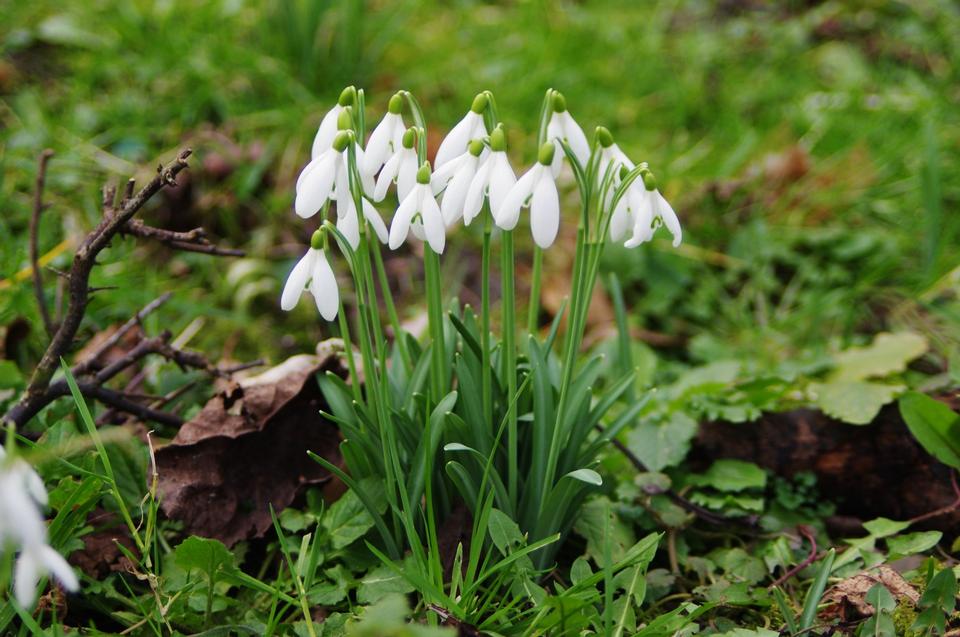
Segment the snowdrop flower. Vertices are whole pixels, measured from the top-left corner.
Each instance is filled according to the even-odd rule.
[[[446,164],[435,172],[431,178],[431,186],[434,196],[443,189],[444,193],[440,208],[446,226],[450,227],[464,215],[464,205],[469,187],[480,166],[481,156],[485,148],[483,142],[479,140],[471,140],[467,152],[460,157]],[[452,166],[456,170],[444,170]]]
[[[337,316],[339,305],[339,293],[335,276],[323,250],[323,230],[317,230],[311,238],[311,246],[306,253],[297,263],[287,278],[281,297],[281,308],[285,311],[290,311],[296,306],[304,289],[308,289],[313,296],[321,316],[328,321],[333,321]]]
[[[331,147],[314,159],[303,169],[296,183],[295,213],[302,218],[312,217],[321,209],[328,199],[343,201],[350,188],[350,168],[348,147],[352,144],[360,178],[362,191],[368,195],[374,190],[373,176],[359,169],[364,162],[364,152],[356,141],[352,130],[348,129],[353,125],[348,108],[341,111],[340,123],[341,129],[333,140]]]
[[[337,228],[345,237],[354,250],[358,249],[360,242],[360,223],[353,197],[348,194],[345,200],[337,199],[337,205],[338,213]],[[386,243],[388,239],[388,233],[387,228],[378,211],[366,197],[361,197],[361,205],[364,218],[370,223],[380,243]]]
[[[535,243],[543,249],[550,247],[556,238],[559,226],[559,199],[553,173],[550,168],[556,152],[554,144],[549,141],[541,146],[537,163],[523,175],[509,191],[500,207],[495,212],[495,220],[498,226],[505,230],[513,230],[519,219],[520,209],[529,203],[531,217],[530,224]]]
[[[366,173],[373,176],[387,162],[388,158],[400,150],[402,138],[406,129],[401,113],[403,105],[403,98],[400,92],[391,97],[388,104],[388,111],[372,133],[368,141],[362,169]]]
[[[498,126],[490,135],[490,146],[491,152],[487,160],[482,163],[471,182],[466,194],[463,211],[464,224],[468,226],[481,210],[484,194],[489,196],[490,211],[495,211],[499,209],[508,193],[517,180],[506,153],[506,138],[502,127]]]
[[[485,137],[487,132],[482,114],[490,101],[486,94],[480,93],[474,99],[470,110],[450,131],[439,147],[435,159],[435,167],[438,171],[445,164],[465,152],[471,140]]]
[[[656,186],[656,181],[652,173],[647,171],[642,174],[642,182],[638,180],[632,183],[628,193],[622,199],[632,198],[628,202],[629,211],[632,215],[633,229],[632,236],[623,244],[628,248],[636,247],[643,243],[651,240],[657,227],[661,222],[666,227],[673,237],[673,246],[678,248],[682,239],[682,232],[678,218],[671,206],[660,193]]]
[[[547,141],[555,142],[564,141],[568,144],[577,160],[582,166],[586,166],[591,154],[589,143],[582,129],[567,111],[565,98],[560,92],[554,92],[552,103],[552,113],[547,128]],[[557,149],[551,166],[554,176],[558,175],[565,155],[561,147]]]
[[[353,105],[356,100],[356,90],[352,85],[342,90],[337,103],[323,118],[315,136],[312,146],[311,153],[311,160],[315,159],[330,148],[338,131],[338,121],[340,114],[345,108]]]
[[[614,184],[620,184],[621,167],[625,167],[628,171],[634,169],[635,165],[618,146],[614,141],[613,136],[607,128],[601,126],[596,129],[596,137],[600,147],[600,153],[598,165],[598,178],[602,181],[609,167],[613,170]]]
[[[78,579],[66,560],[47,544],[47,529],[39,508],[47,503],[47,494],[41,479],[26,462],[17,459],[7,460],[5,451],[0,446],[0,551],[9,546],[19,547],[20,552],[16,562],[14,577],[14,592],[17,602],[24,608],[30,608],[35,600],[37,585],[41,577],[49,572],[69,591],[76,591],[79,587]]]
[[[398,200],[403,201],[415,185],[417,172],[419,165],[417,152],[415,148],[417,130],[411,127],[402,135],[400,147],[386,162],[377,180],[374,192],[374,201],[382,201],[385,197],[391,183],[396,182]]]
[[[445,229],[443,217],[430,186],[431,176],[429,163],[424,163],[416,173],[416,183],[407,195],[402,201],[393,218],[389,235],[389,245],[390,249],[396,249],[407,239],[415,216],[419,216],[422,226],[422,233],[432,250],[438,254],[443,252],[445,244]]]

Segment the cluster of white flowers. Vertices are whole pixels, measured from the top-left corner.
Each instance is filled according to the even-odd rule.
[[[489,93],[478,93],[468,112],[451,130],[438,147],[433,170],[428,162],[420,163],[417,147],[425,130],[415,127],[407,128],[403,118],[404,92],[396,93],[389,101],[387,113],[371,134],[364,150],[355,133],[353,109],[357,107],[357,91],[349,86],[322,120],[314,140],[310,161],[296,180],[295,214],[306,219],[325,209],[329,202],[336,203],[337,229],[355,250],[360,244],[360,219],[356,207],[359,199],[363,218],[369,223],[379,241],[397,250],[411,233],[438,254],[443,252],[447,233],[460,219],[467,226],[479,215],[486,198],[495,224],[504,231],[514,230],[519,221],[522,208],[529,207],[531,232],[536,245],[544,249],[553,245],[560,227],[560,203],[556,181],[566,157],[565,146],[582,168],[587,166],[597,152],[598,180],[611,175],[614,188],[636,166],[615,143],[609,131],[599,126],[593,149],[559,92],[551,91],[545,141],[540,147],[537,162],[518,179],[506,154],[506,138],[501,124],[488,131],[484,115],[490,103]],[[675,212],[656,188],[656,180],[642,163],[639,178],[634,179],[619,200],[609,220],[609,238],[631,248],[651,240],[657,227],[664,225],[672,235],[674,247],[681,243],[681,228]],[[309,289],[323,318],[335,320],[340,303],[335,276],[324,253],[324,237],[322,229],[313,235],[310,248],[290,273],[282,292],[281,306],[285,311],[295,307],[304,289]],[[396,184],[397,205],[389,230],[371,201],[383,201],[392,184]],[[351,191],[351,178],[358,184],[359,198]],[[613,192],[611,188],[603,205],[610,206]]]
[[[47,493],[41,479],[26,462],[18,458],[8,458],[5,449],[0,445],[0,554],[7,550],[19,551],[14,574],[14,591],[17,602],[24,608],[31,607],[35,599],[37,584],[41,577],[49,572],[69,591],[76,591],[80,586],[76,575],[65,559],[47,544],[47,528],[40,510],[47,502]]]

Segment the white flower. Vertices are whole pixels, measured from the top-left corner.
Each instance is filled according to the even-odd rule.
[[[400,204],[392,221],[389,236],[389,245],[390,249],[396,249],[406,240],[414,222],[414,217],[419,215],[422,226],[422,234],[434,252],[438,254],[443,252],[445,244],[445,227],[442,214],[430,188],[430,164],[424,163],[416,174],[416,183]],[[414,230],[415,235],[421,234],[420,230]]]
[[[306,253],[297,263],[287,278],[281,297],[281,308],[285,311],[292,310],[297,304],[303,291],[308,288],[314,299],[321,316],[328,321],[335,320],[339,307],[339,295],[336,278],[322,249],[322,232],[316,231],[311,240],[311,246]]]
[[[621,167],[625,167],[628,171],[634,169],[635,165],[618,146],[613,140],[611,133],[604,127],[597,127],[597,137],[600,147],[600,152],[597,175],[599,180],[603,180],[609,167],[613,172],[613,185],[620,184],[620,171]]]
[[[0,551],[9,546],[18,547],[20,552],[16,562],[14,580],[14,592],[18,603],[25,608],[31,607],[35,599],[37,584],[41,577],[50,572],[68,591],[76,591],[80,584],[72,569],[63,557],[47,545],[47,530],[39,508],[47,503],[47,494],[41,479],[23,460],[6,461],[6,452],[0,446]]]
[[[502,204],[493,213],[498,226],[505,230],[513,230],[519,219],[520,209],[529,202],[531,219],[530,224],[535,243],[542,248],[549,248],[556,238],[559,226],[559,199],[553,173],[550,168],[555,152],[554,144],[547,142],[541,148],[537,163],[522,176],[508,192]]]
[[[444,192],[440,208],[446,226],[450,227],[464,215],[464,205],[468,190],[483,160],[482,154],[486,148],[481,140],[471,140],[467,151],[457,158],[449,162],[432,174],[431,181],[431,188],[434,195]]]
[[[564,141],[569,145],[578,162],[585,167],[591,155],[589,143],[582,129],[572,117],[566,109],[566,99],[559,93],[555,91],[552,103],[552,113],[547,128],[547,141],[555,142]],[[558,142],[558,147],[551,166],[554,176],[558,175],[565,155]]]
[[[338,220],[336,225],[355,251],[360,245],[359,219],[353,197],[347,193],[345,200],[337,199]],[[364,217],[371,225],[380,243],[386,243],[388,239],[388,230],[378,211],[367,198],[361,196],[361,204]]]
[[[296,183],[295,213],[302,218],[310,218],[320,210],[328,199],[340,200],[344,192],[349,192],[349,153],[350,135],[344,130],[334,140],[333,145],[314,159],[303,169]],[[363,192],[369,195],[374,189],[373,176],[359,169],[365,157],[362,148],[354,142],[354,150]]]
[[[677,216],[670,205],[655,187],[651,174],[647,180],[650,184],[645,184],[643,179],[637,179],[632,185],[621,201],[629,199],[626,208],[626,214],[633,226],[632,236],[623,244],[628,248],[636,247],[643,243],[651,240],[660,222],[666,227],[673,237],[673,247],[679,246],[682,240],[682,230]],[[611,219],[611,238],[613,235],[613,219]]]
[[[401,94],[397,93],[389,100],[388,111],[372,133],[368,141],[362,171],[370,175],[375,175],[391,156],[400,150],[402,138],[406,128],[401,114],[403,102]]]
[[[502,128],[498,126],[490,135],[491,152],[487,160],[483,162],[473,178],[467,191],[464,204],[463,215],[465,225],[469,225],[481,210],[484,194],[489,196],[490,211],[495,211],[500,208],[507,194],[517,181],[516,176],[507,158],[505,136]]]
[[[341,112],[347,107],[355,103],[356,95],[356,89],[351,86],[344,89],[339,96],[338,102],[323,118],[314,139],[311,150],[311,160],[315,159],[330,148],[338,131],[338,120]]]
[[[486,109],[489,99],[485,94],[481,93],[476,96],[472,104],[471,109],[451,130],[439,146],[435,159],[435,167],[438,171],[443,165],[465,152],[471,140],[485,137],[487,133],[482,113]]]
[[[402,136],[401,144],[396,152],[387,160],[377,180],[373,195],[374,201],[382,201],[385,197],[391,183],[396,182],[398,200],[403,202],[416,182],[416,177],[419,164],[417,152],[415,148],[416,132],[415,128],[410,128]]]

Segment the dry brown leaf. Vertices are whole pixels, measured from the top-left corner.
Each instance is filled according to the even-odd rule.
[[[335,426],[321,417],[319,412],[325,405],[314,375],[327,370],[342,372],[338,357],[328,354],[323,356],[298,355],[257,376],[234,383],[213,397],[195,417],[183,425],[175,439],[156,453],[162,509],[168,517],[184,521],[187,532],[220,540],[230,546],[241,540],[262,536],[271,525],[270,505],[278,512],[290,504],[304,487],[330,481],[330,474],[306,455],[308,450],[339,464],[339,432]]]
[[[874,615],[874,608],[865,601],[866,594],[877,583],[883,584],[898,601],[907,601],[915,606],[919,600],[919,594],[899,573],[885,565],[869,570],[843,580],[828,590],[824,595],[823,602],[828,605],[819,613],[822,620],[838,617],[843,621]]]

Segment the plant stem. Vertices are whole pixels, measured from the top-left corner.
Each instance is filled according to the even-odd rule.
[[[508,493],[513,511],[517,509],[518,499],[518,435],[516,407],[513,400],[517,385],[516,369],[515,324],[514,255],[513,231],[504,231],[501,238],[502,252],[502,289],[502,321],[503,363],[502,376],[506,381],[507,416],[508,422],[507,434],[508,450]]]
[[[431,347],[431,379],[432,397],[434,404],[442,399],[445,394],[446,380],[444,371],[445,361],[445,347],[443,335],[443,313],[440,289],[439,256],[427,246],[424,249],[424,257],[428,312],[428,319],[432,342]]]
[[[533,268],[529,301],[528,316],[528,332],[533,335],[537,334],[539,326],[539,318],[543,252],[539,246],[535,246],[533,256]]]
[[[493,429],[492,388],[492,375],[490,356],[490,286],[489,282],[492,223],[489,210],[480,211],[484,219],[481,269],[481,344],[482,396],[483,416],[485,425]]]
[[[376,249],[372,251],[380,287],[383,294],[388,315],[394,334],[394,340],[398,347],[406,372],[410,371],[412,367],[412,362],[403,330],[399,320],[385,268],[379,244],[377,244]]]

